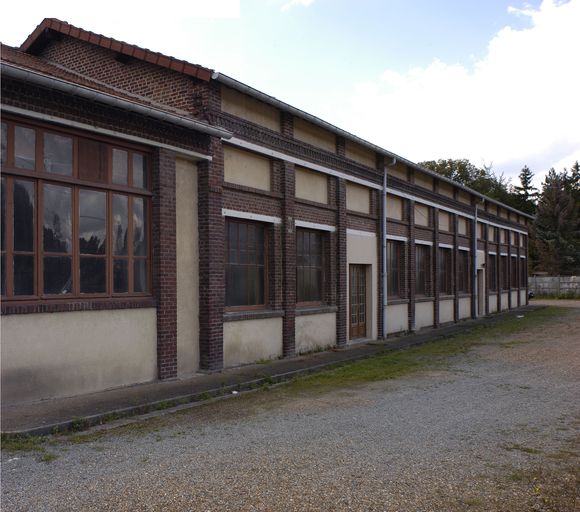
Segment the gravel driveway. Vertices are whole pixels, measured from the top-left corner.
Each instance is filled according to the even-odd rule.
[[[36,453],[2,453],[2,511],[57,511],[125,510],[130,511],[278,511],[382,511],[573,511],[578,498],[577,477],[580,422],[580,301],[574,307],[563,310],[563,316],[538,328],[490,342],[463,355],[452,358],[445,367],[392,380],[321,393],[305,391],[291,396],[283,387],[247,395],[97,435],[89,434],[74,440],[57,440],[46,449],[57,457],[50,462]]]

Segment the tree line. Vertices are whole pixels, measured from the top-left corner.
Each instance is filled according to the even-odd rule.
[[[546,272],[550,275],[580,275],[580,166],[577,160],[569,169],[558,171],[551,167],[539,189],[533,185],[534,173],[525,165],[518,176],[519,184],[514,184],[501,173],[494,172],[491,166],[477,167],[466,159],[440,159],[418,163],[420,165],[534,217],[530,230],[529,247],[529,272]]]

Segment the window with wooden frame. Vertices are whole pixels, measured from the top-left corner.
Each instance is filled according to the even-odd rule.
[[[508,255],[500,255],[500,278],[501,290],[508,290],[509,286],[509,276]]]
[[[427,296],[432,296],[431,277],[431,246],[420,244],[415,244],[416,256],[416,295]]]
[[[226,284],[225,306],[236,308],[251,308],[264,307],[267,302],[267,263],[266,232],[264,224],[235,219],[227,219],[226,223],[225,272]]]
[[[438,282],[439,288],[439,293],[442,295],[453,295],[452,280],[452,249],[440,247],[439,250]]]
[[[518,260],[517,256],[511,256],[511,287],[514,288],[519,288],[519,282],[518,263],[517,259]]]
[[[71,131],[5,118],[2,122],[2,263],[2,295],[5,300],[38,300],[121,297],[151,295],[151,274],[150,219],[151,210],[150,173],[147,153],[141,148],[120,145],[104,139],[90,139]]]
[[[389,240],[387,243],[387,297],[401,298],[405,296],[404,289],[404,254],[405,244],[401,241],[395,241]]]
[[[528,284],[528,276],[527,259],[525,258],[520,258],[520,284],[519,282],[520,288],[527,288]]]
[[[489,288],[489,292],[498,292],[498,280],[497,278],[498,274],[497,259],[497,255],[493,254],[489,254],[488,257],[487,268]]]
[[[324,239],[323,232],[303,229],[296,229],[296,290],[298,303],[323,303],[325,274],[324,269],[324,252],[323,247]]]
[[[458,258],[457,289],[458,293],[470,293],[470,254],[468,251],[460,250],[456,253]]]

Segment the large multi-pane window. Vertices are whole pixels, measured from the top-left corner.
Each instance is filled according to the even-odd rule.
[[[228,219],[226,223],[226,263],[225,267],[226,281],[226,293],[225,300],[226,306],[234,307],[239,306],[263,306],[266,302],[266,288],[267,276],[265,236],[264,224]]]
[[[415,245],[416,251],[416,295],[430,296],[432,294],[431,287],[430,271],[431,267],[431,246],[420,244]]]
[[[528,276],[527,259],[523,258],[520,258],[520,288],[526,288],[528,285]]]
[[[324,269],[323,260],[323,237],[322,232],[303,229],[297,229],[296,234],[296,251],[297,249],[296,270],[297,302],[323,302],[323,297]]]
[[[509,287],[509,276],[508,255],[500,255],[500,272],[501,290],[507,290]]]
[[[439,258],[438,277],[439,293],[442,295],[450,295],[453,293],[452,284],[452,252],[450,248],[439,247]]]
[[[470,272],[469,274],[470,266],[470,254],[468,251],[460,250],[457,254],[458,262],[457,285],[457,289],[458,293],[470,293]]]
[[[404,242],[388,240],[387,245],[387,297],[404,297]]]
[[[489,290],[492,292],[498,292],[498,283],[497,274],[498,270],[497,263],[497,255],[493,254],[489,254],[488,257],[487,269],[488,275]]]
[[[147,154],[135,147],[123,147],[104,140],[94,140],[48,127],[32,125],[20,121],[4,120],[2,124],[2,260],[1,264],[2,296],[8,299],[37,299],[126,296],[150,293],[150,176]],[[117,181],[115,172],[123,174],[125,179]],[[123,161],[117,164],[115,155],[123,155]]]
[[[518,260],[517,256],[511,256],[511,287],[514,288],[518,288],[519,286]]]

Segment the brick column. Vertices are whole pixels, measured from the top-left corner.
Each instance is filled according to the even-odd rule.
[[[458,255],[459,251],[458,246],[459,241],[458,236],[458,214],[451,214],[451,218],[453,233],[454,233],[453,238],[452,264],[453,282],[453,286],[452,290],[454,295],[454,312],[453,314],[454,322],[458,322],[459,318],[458,273]]]
[[[433,275],[432,286],[433,284],[433,295],[434,299],[433,304],[433,326],[438,328],[440,324],[439,315],[440,303],[439,270],[441,264],[439,252],[439,208],[432,208],[433,220],[433,229],[434,227],[433,236],[433,258],[431,268]]]
[[[281,182],[283,198],[282,210],[283,214],[282,232],[283,274],[283,294],[282,305],[285,312],[283,319],[283,356],[288,357],[295,356],[295,327],[296,305],[296,241],[295,218],[295,175],[294,164],[283,162],[281,166]]]
[[[508,267],[507,271],[508,275],[507,274],[508,280],[508,309],[513,309],[512,298],[512,292],[513,284],[512,275],[511,268],[512,270],[511,257],[511,231],[508,231],[508,238],[507,255]]]
[[[347,331],[348,327],[348,313],[347,309],[348,305],[347,290],[348,269],[347,258],[347,236],[346,232],[347,226],[346,195],[346,181],[342,178],[336,178],[336,203],[337,209],[336,232],[336,304],[338,309],[336,319],[336,342],[338,346],[342,346],[346,345],[348,339],[348,335]]]
[[[217,371],[223,368],[223,316],[225,296],[224,252],[225,236],[225,223],[222,215],[223,193],[223,148],[220,139],[211,137],[210,147],[213,160],[209,162],[205,161],[198,164],[199,272],[199,290],[200,368],[207,371]]]
[[[340,136],[336,136],[336,154],[341,157],[346,157],[346,142],[345,138]]]
[[[153,254],[153,288],[157,301],[157,362],[159,379],[169,379],[177,377],[177,289],[176,238],[176,183],[175,152],[163,149],[158,149],[154,151],[153,191],[152,212],[153,238],[152,242]]]
[[[415,243],[414,210],[415,202],[409,199],[408,204],[409,233],[408,256],[408,265],[407,269],[409,298],[409,307],[408,311],[409,325],[409,331],[415,331],[415,315],[416,293],[416,260]]]

